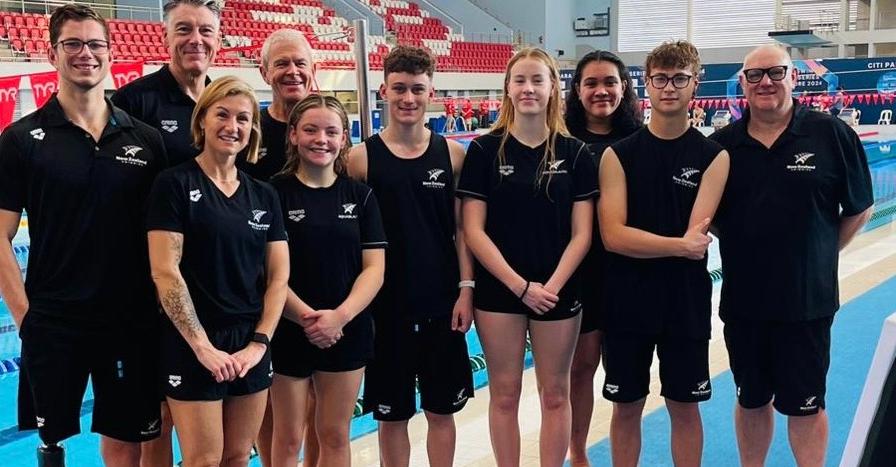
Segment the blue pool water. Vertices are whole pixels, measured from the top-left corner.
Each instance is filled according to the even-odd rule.
[[[34,432],[18,433],[15,403],[18,383],[17,361],[20,346],[15,327],[4,304],[0,301],[0,405],[0,457],[5,465],[34,465],[34,448],[40,442]],[[896,141],[881,143],[865,144],[874,185],[875,205],[875,216],[866,228],[870,229],[891,222],[896,214],[896,153],[890,154],[891,144],[896,146]],[[67,454],[70,465],[85,466],[101,465],[98,456],[98,438],[89,432],[93,394],[88,390],[82,412],[82,432],[87,434],[66,441]],[[487,384],[487,379],[482,352],[476,333],[473,329],[467,336],[470,354],[474,361],[474,368],[480,369],[474,373],[474,382],[477,388]],[[14,242],[17,257],[24,270],[28,250],[27,229],[21,229]],[[352,436],[357,437],[372,431],[377,427],[369,415],[356,418],[352,426]],[[718,269],[721,265],[715,242],[710,250],[709,265],[710,270]],[[455,139],[466,146],[472,140],[471,136]],[[12,464],[7,460],[14,460]]]

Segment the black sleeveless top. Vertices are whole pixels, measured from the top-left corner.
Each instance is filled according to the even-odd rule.
[[[708,259],[694,260],[678,257],[640,259],[609,253],[605,293],[608,330],[650,335],[672,335],[707,340],[710,336],[711,299],[712,283],[706,268]],[[645,127],[612,146],[625,172],[627,199],[627,226],[668,237],[682,237],[686,232],[703,173],[722,149],[720,145],[705,138],[698,130],[691,128],[674,140],[664,140],[655,136]]]
[[[432,131],[429,145],[421,156],[410,159],[399,158],[391,152],[378,134],[365,140],[368,160],[367,183],[373,190],[378,200],[389,247],[386,251],[385,282],[372,307],[376,320],[393,319],[415,322],[450,315],[458,296],[459,269],[455,245],[454,188],[454,177],[448,145],[444,137]]]
[[[581,283],[581,300],[586,314],[592,314],[596,316],[595,322],[599,330],[604,328],[603,322],[602,299],[606,269],[606,253],[600,232],[598,216],[594,215],[591,246],[580,266],[578,272]],[[614,130],[607,134],[598,134],[584,129],[572,135],[585,143],[590,153],[595,169],[599,170],[601,158],[606,148],[633,133],[636,129],[618,131]]]

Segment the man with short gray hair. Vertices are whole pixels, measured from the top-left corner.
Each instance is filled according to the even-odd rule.
[[[261,61],[259,70],[266,83],[272,87],[272,103],[261,111],[261,123],[262,137],[257,160],[254,164],[246,162],[244,155],[239,156],[237,164],[239,168],[259,180],[267,181],[282,170],[285,163],[285,144],[287,133],[287,121],[292,108],[310,92],[314,83],[315,71],[310,44],[302,32],[292,29],[281,29],[272,33],[265,41],[261,50]]]
[[[189,130],[193,110],[196,101],[210,81],[207,72],[222,44],[220,30],[220,4],[214,0],[171,0],[163,6],[163,18],[165,25],[165,37],[171,61],[157,71],[124,86],[113,95],[112,101],[133,116],[158,129],[164,139],[170,162],[172,166],[193,158],[199,153],[192,145]]]

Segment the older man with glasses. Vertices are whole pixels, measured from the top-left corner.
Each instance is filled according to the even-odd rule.
[[[39,448],[38,464],[46,467],[63,465],[64,455],[58,443],[80,432],[80,410],[89,377],[92,381],[94,400],[91,430],[100,434],[103,463],[109,466],[139,466],[140,442],[159,437],[160,420],[157,378],[158,338],[155,292],[150,279],[144,227],[144,209],[152,180],[167,164],[163,142],[156,130],[132,118],[104,98],[103,80],[108,76],[110,60],[108,28],[103,18],[84,5],[70,4],[55,9],[49,22],[51,44],[48,60],[59,73],[59,91],[43,107],[10,126],[0,137],[0,229],[0,291],[19,329],[22,345],[19,402],[19,429],[37,429],[45,445]],[[29,212],[31,244],[28,276],[24,284],[10,244],[17,231],[22,210]]]
[[[774,430],[774,409],[788,417],[789,441],[798,466],[824,466],[829,424],[825,413],[825,381],[830,359],[830,329],[838,306],[838,252],[847,245],[870,217],[873,200],[869,170],[863,146],[857,134],[839,119],[802,107],[792,96],[798,73],[785,49],[775,46],[761,46],[746,56],[740,81],[749,104],[743,118],[711,136],[730,152],[731,166],[728,183],[714,224],[718,231],[724,271],[720,311],[737,394],[735,421],[741,464],[747,467],[764,465]]]

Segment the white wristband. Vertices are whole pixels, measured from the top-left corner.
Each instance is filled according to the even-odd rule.
[[[475,281],[473,280],[461,280],[458,284],[458,288],[468,287],[471,288],[475,288]]]

